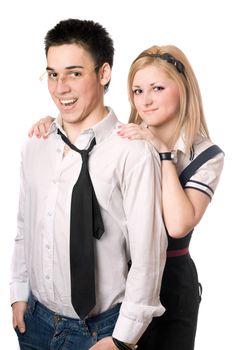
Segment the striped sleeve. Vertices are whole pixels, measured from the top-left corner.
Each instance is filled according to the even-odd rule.
[[[224,161],[224,153],[220,153],[208,161],[197,170],[196,172],[190,179],[186,184],[185,187],[186,189],[190,188],[198,190],[208,195],[211,199],[217,187],[222,172]]]

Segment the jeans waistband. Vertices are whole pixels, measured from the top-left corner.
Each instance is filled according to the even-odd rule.
[[[33,312],[38,311],[43,319],[49,323],[54,322],[56,323],[60,321],[66,321],[73,324],[73,326],[80,328],[85,327],[92,328],[92,325],[95,325],[95,329],[99,327],[101,328],[103,327],[103,323],[107,320],[112,317],[118,317],[119,312],[121,305],[120,303],[105,311],[99,314],[83,320],[79,319],[76,319],[64,316],[54,312],[42,304],[31,294],[28,301],[28,306],[30,310],[30,312],[35,313]]]

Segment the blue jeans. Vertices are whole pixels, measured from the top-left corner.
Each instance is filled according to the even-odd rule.
[[[61,316],[53,312],[41,304],[32,296],[30,296],[27,310],[25,314],[26,332],[21,334],[16,326],[15,330],[17,334],[20,347],[21,350],[87,350],[103,337],[111,336],[117,319],[119,314],[120,304],[96,316],[83,320],[69,318]]]

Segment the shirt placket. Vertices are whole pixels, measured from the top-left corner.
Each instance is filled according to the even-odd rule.
[[[48,194],[47,200],[45,204],[45,218],[43,246],[43,269],[45,288],[51,299],[54,300],[54,276],[53,272],[54,250],[54,231],[55,209],[57,197],[59,180],[61,174],[62,168],[63,150],[63,146],[59,141],[55,150],[55,168],[54,175],[51,180],[50,188]]]

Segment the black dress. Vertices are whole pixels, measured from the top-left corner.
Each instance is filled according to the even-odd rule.
[[[202,288],[198,280],[197,270],[188,250],[189,245],[192,235],[192,231],[184,237],[180,239],[174,239],[168,235],[168,241],[167,258],[162,281],[160,297],[162,305],[167,309],[162,316],[154,318],[138,343],[140,350],[193,350],[194,346],[197,323],[199,306],[201,299],[201,294]],[[222,152],[220,148],[214,145],[207,149],[198,156],[184,169],[179,178],[183,187],[190,178],[200,166],[220,152]]]
[[[199,305],[201,298],[201,287],[199,283],[195,265],[189,253],[180,256],[168,257],[166,263],[162,281],[161,293],[160,294],[162,304],[166,310],[162,316],[154,318],[139,342],[139,349],[144,350],[192,350],[194,346],[195,337]],[[183,249],[188,247],[192,233],[189,233],[186,237],[177,240],[169,237],[168,251],[178,250],[182,251]]]

